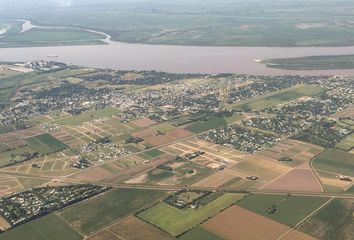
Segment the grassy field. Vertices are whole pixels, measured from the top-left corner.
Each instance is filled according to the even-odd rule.
[[[22,147],[18,147],[14,149],[7,151],[0,152],[0,167],[2,167],[11,163],[20,162],[21,162],[22,157],[21,159],[20,155],[27,152],[28,153],[33,153],[34,151],[30,148],[26,146]]]
[[[223,238],[201,227],[196,227],[181,236],[176,239],[180,240],[222,240]]]
[[[178,235],[197,225],[206,219],[217,214],[221,210],[229,206],[238,200],[243,198],[245,194],[224,194],[224,195],[204,206],[202,206],[197,209],[193,209],[189,208],[184,210],[180,210],[165,203],[160,203],[146,210],[138,215],[139,217],[148,222],[168,232],[174,236]]]
[[[70,45],[93,44],[103,44],[103,42],[98,40],[106,38],[103,35],[84,31],[80,30],[68,29],[48,29],[34,28],[30,30],[25,32],[5,37],[0,40],[0,47],[19,47],[42,46]]]
[[[117,114],[119,111],[118,109],[114,108],[105,108],[107,109],[102,109],[90,112],[86,112],[78,115],[73,116],[65,117],[56,121],[56,123],[64,125],[70,125],[70,126],[74,125],[78,125],[84,122],[86,122],[90,121],[94,119],[98,119],[104,117],[110,117],[113,115]]]
[[[303,85],[305,86],[301,86],[293,87],[284,91],[282,91],[282,90],[277,93],[259,97],[253,100],[247,101],[246,103],[240,104],[235,105],[235,107],[240,108],[245,108],[243,107],[249,108],[254,111],[258,111],[266,108],[269,107],[275,106],[288,101],[294,100],[301,97],[308,96],[314,96],[324,91],[324,89],[320,87],[311,85]]]
[[[328,200],[327,198],[323,197],[314,197],[296,196],[292,196],[288,199],[286,195],[271,195],[253,194],[246,197],[242,200],[237,203],[238,205],[254,212],[263,216],[267,217],[284,224],[290,226],[294,226],[303,219]],[[277,211],[273,214],[269,214],[267,211],[268,208],[273,206],[276,205]]]
[[[53,214],[48,215],[16,227],[13,229],[3,233],[0,235],[0,239],[5,240],[21,240],[19,239],[28,240],[48,240],[49,235],[51,240],[80,240],[84,238],[81,235],[72,229],[72,228],[59,218]]]
[[[209,117],[211,118],[207,118],[206,121],[198,121],[193,123],[187,127],[185,128],[188,130],[192,132],[199,133],[210,130],[211,129],[223,126],[227,124],[227,121],[223,118],[213,117]]]
[[[31,147],[34,150],[42,154],[49,154],[57,152],[67,148],[67,145],[66,145],[49,134],[47,133],[48,134],[44,134],[26,139],[26,142],[30,148]]]
[[[341,150],[333,149],[329,149],[321,154],[313,160],[313,167],[316,169],[345,175],[354,176],[354,155],[350,153]]]
[[[354,221],[353,215],[354,207],[354,200],[347,200],[335,199],[329,204],[323,208],[309,220],[307,221],[298,228],[298,230],[302,231],[319,239],[329,240],[334,239],[342,240],[349,239],[354,239],[354,233],[353,229]]]
[[[350,149],[354,148],[354,134],[352,134],[348,136],[335,146],[337,148],[347,151],[352,150]]]
[[[146,152],[144,152],[144,154],[150,157],[154,158],[159,156],[163,153],[159,150],[157,149],[153,149],[151,150],[150,150]]]
[[[60,215],[76,229],[83,234],[88,234],[100,229],[118,219],[133,213],[139,209],[143,208],[144,206],[152,203],[165,194],[163,191],[126,189],[118,189],[80,203],[76,205],[71,206],[60,213]]]
[[[354,69],[354,55],[333,55],[331,56],[313,56],[294,58],[290,58],[272,59],[261,61],[268,67],[280,69],[297,70],[319,70],[342,69]]]

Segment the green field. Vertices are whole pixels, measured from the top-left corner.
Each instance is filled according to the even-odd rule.
[[[353,200],[347,200],[335,199],[330,203],[323,208],[316,214],[308,220],[303,224],[299,226],[298,230],[299,230],[315,237],[318,239],[329,240],[335,239],[338,240],[354,239],[354,229],[353,231],[354,221],[353,214],[354,208],[354,204]]]
[[[113,108],[110,108],[102,109],[90,112],[86,112],[78,115],[73,116],[65,117],[56,121],[56,123],[64,125],[78,125],[84,123],[82,122],[87,122],[93,120],[93,119],[97,119],[105,117],[110,117],[118,113],[119,111],[118,109],[111,107]]]
[[[319,70],[342,69],[354,69],[354,55],[330,55],[328,56],[313,56],[294,58],[288,58],[272,59],[261,61],[268,67],[280,69],[297,70]]]
[[[255,194],[251,194],[246,197],[242,200],[237,203],[240,206],[252,211],[256,213],[274,220],[289,226],[294,226],[303,219],[310,214],[320,206],[325,203],[328,199],[324,197],[316,197],[296,196],[292,196],[288,199],[286,195],[271,195]],[[277,211],[273,214],[269,214],[267,211],[268,208],[274,206],[272,205],[277,205]]]
[[[45,216],[29,222],[14,228],[14,229],[8,231],[0,234],[0,239],[3,240],[49,240],[47,239],[54,240],[80,240],[84,237],[75,231],[67,224],[58,217],[53,214],[50,214]]]
[[[159,156],[164,152],[159,151],[161,150],[155,149],[151,149],[153,150],[150,150],[146,152],[144,152],[144,154],[150,157],[154,158]]]
[[[49,154],[57,152],[67,148],[67,145],[66,145],[49,134],[47,133],[41,135],[29,138],[26,139],[26,142],[30,148],[31,147],[34,150],[42,154]]]
[[[347,151],[350,151],[353,147],[354,149],[354,134],[352,134],[350,135],[345,138],[334,147]]]
[[[265,96],[261,96],[256,98],[252,100],[246,101],[246,103],[240,104],[235,105],[235,107],[240,108],[248,108],[254,111],[258,111],[266,108],[278,105],[282,103],[297,99],[298,98],[306,96],[314,96],[324,91],[324,89],[318,86],[309,85],[305,85],[303,86],[299,86],[290,88],[285,90],[281,90],[278,92],[274,94],[272,93]]]
[[[25,32],[5,37],[0,40],[0,47],[21,47],[44,46],[69,45],[79,45],[86,44],[84,45],[95,44],[104,44],[100,40],[106,37],[102,35],[81,30],[69,29],[50,29],[34,28],[30,30]]]
[[[146,210],[138,215],[142,219],[164,230],[174,236],[181,234],[197,225],[206,219],[215,215],[223,209],[229,206],[245,196],[242,194],[235,194],[227,193],[206,205],[202,206],[197,209],[193,209],[189,208],[182,210],[176,208],[169,205],[165,203],[160,203]]]
[[[176,239],[180,240],[223,240],[223,238],[201,227],[196,227],[181,236]]]
[[[313,160],[313,167],[316,169],[345,175],[354,176],[354,154],[349,153],[341,150],[335,149],[329,149],[321,154]]]
[[[187,127],[185,128],[188,130],[197,133],[199,133],[207,131],[211,129],[223,126],[227,124],[227,121],[223,118],[213,117],[209,117],[211,118],[207,118],[206,121],[198,121],[191,124]]]
[[[0,152],[0,167],[2,167],[6,165],[12,164],[23,161],[23,157],[21,157],[21,154],[28,153],[33,153],[34,151],[30,148],[26,146],[22,147],[17,147],[17,148],[6,151],[4,151]]]
[[[162,191],[129,189],[118,189],[96,197],[91,199],[69,207],[59,214],[76,229],[83,234],[88,234],[98,230],[118,219],[133,213],[147,205],[151,204],[166,193]]]

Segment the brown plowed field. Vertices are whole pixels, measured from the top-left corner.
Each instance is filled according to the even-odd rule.
[[[316,240],[316,238],[314,238],[311,236],[295,230],[293,230],[287,234],[283,237],[282,236],[281,240]]]
[[[241,207],[237,206],[232,206],[211,219],[204,224],[203,227],[212,232],[226,239],[231,240],[274,240],[279,237],[289,229],[289,227],[252,212]]]
[[[322,188],[320,184],[313,173],[310,169],[295,169],[282,176],[269,184],[261,188],[271,190],[294,191],[299,191],[318,192],[322,192]]]

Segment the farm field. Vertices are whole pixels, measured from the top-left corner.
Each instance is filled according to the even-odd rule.
[[[50,236],[50,239],[57,240],[62,240],[64,239],[69,240],[80,240],[84,237],[75,231],[67,224],[54,214],[50,214],[45,216],[24,224],[17,227],[13,229],[1,234],[1,240],[17,240],[21,239],[32,240],[48,240],[48,236]]]
[[[279,237],[289,229],[287,226],[259,215],[241,207],[237,206],[233,206],[218,214],[212,218],[202,225],[204,229],[205,228],[209,231],[222,237],[226,239],[235,240],[241,239],[264,240],[273,240]]]
[[[33,149],[38,152],[42,154],[48,154],[57,152],[63,150],[68,147],[66,145],[49,134],[45,134],[41,135],[29,138],[26,139],[26,143]]]
[[[65,219],[70,225],[81,233],[86,235],[92,233],[117,220],[130,214],[131,214],[147,205],[149,205],[156,201],[165,194],[163,191],[147,190],[119,189],[98,196],[94,198],[69,207],[59,213],[59,215]]]
[[[186,127],[186,129],[192,132],[199,133],[215,128],[223,126],[227,124],[227,122],[225,119],[216,117],[211,117],[204,121],[199,121],[191,123],[190,125]]]
[[[341,150],[335,149],[329,149],[317,157],[313,160],[313,167],[318,171],[322,171],[351,176],[353,176],[354,166],[354,155],[350,153]]]
[[[202,227],[196,227],[194,228],[176,239],[181,240],[207,240],[205,239],[212,240],[221,240],[225,239],[209,231]]]
[[[323,189],[319,181],[311,169],[294,169],[289,172],[266,185],[261,187],[263,189],[274,190],[280,191],[291,192],[323,192]]]
[[[223,209],[226,208],[244,197],[244,194],[234,194],[228,193],[221,196],[215,200],[211,202],[206,205],[202,206],[197,209],[190,209],[180,210],[165,203],[160,203],[144,211],[138,215],[138,217],[166,231],[172,235],[177,236],[192,228],[200,223],[204,220],[216,214]]]
[[[273,195],[251,194],[246,197],[236,204],[240,206],[254,212],[258,214],[276,221],[290,227],[294,226],[310,214],[316,209],[326,202],[329,198],[321,197],[313,197],[297,196],[277,195]],[[275,213],[271,214],[267,212],[268,207],[269,208],[273,206],[275,206],[276,210]]]
[[[354,148],[354,134],[352,134],[350,135],[345,138],[335,146],[335,147],[345,151],[349,151]]]
[[[298,227],[298,230],[313,236],[314,237],[321,240],[332,239],[354,239],[354,231],[353,226],[354,222],[352,214],[354,210],[354,204],[353,200],[335,199],[324,207],[318,212],[303,224]],[[317,230],[321,229],[321,231]]]

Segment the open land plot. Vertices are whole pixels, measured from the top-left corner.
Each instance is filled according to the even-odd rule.
[[[273,161],[265,160],[264,160],[260,158],[250,157],[250,158],[243,161],[232,166],[231,169],[232,169],[241,174],[247,176],[256,176],[260,179],[258,180],[266,181],[274,179],[292,170],[293,169],[289,167],[278,163]]]
[[[219,171],[193,184],[193,186],[200,187],[218,187],[228,182],[238,176],[237,175],[237,174],[233,172],[229,171]]]
[[[41,135],[29,138],[26,139],[27,144],[33,149],[38,152],[44,154],[48,154],[56,152],[63,150],[68,147],[66,145],[49,134],[44,134],[42,135]]]
[[[296,86],[261,96],[251,100],[247,101],[244,103],[234,105],[234,107],[239,108],[248,108],[254,111],[258,111],[266,108],[278,105],[282,103],[297,99],[301,97],[308,96],[314,96],[326,90],[318,86],[310,85],[299,85],[301,86]]]
[[[225,239],[209,231],[204,228],[200,227],[196,227],[179,237],[178,236],[178,240],[217,240],[222,240]]]
[[[336,174],[318,171],[317,170],[317,175],[325,192],[340,192],[347,188],[348,186],[352,184],[352,182],[348,181],[342,181],[338,179],[338,175]]]
[[[138,240],[142,239],[149,240],[172,240],[173,238],[168,234],[151,225],[148,224],[138,218],[131,216],[111,226],[108,230],[114,233],[114,234],[118,236],[122,239],[131,240]]]
[[[342,111],[340,111],[336,113],[333,115],[331,116],[338,119],[341,118],[347,118],[354,119],[354,105],[352,106],[351,106],[347,108]]]
[[[171,206],[165,203],[160,203],[138,214],[138,217],[166,231],[172,235],[176,236],[181,234],[197,225],[206,219],[213,216],[222,210],[226,208],[245,196],[242,194],[236,194],[228,193],[219,197],[215,200],[207,204],[196,209],[189,208],[182,210]]]
[[[48,240],[48,236],[50,236],[50,239],[57,240],[64,240],[62,239],[71,240],[80,240],[84,237],[72,229],[69,225],[53,214],[49,214],[49,215],[39,218],[16,227],[12,229],[1,234],[0,238],[4,240],[17,240],[21,239],[32,240]]]
[[[190,185],[208,176],[214,172],[211,169],[194,163],[190,161],[186,161],[182,159],[175,159],[177,160],[170,161],[166,163],[163,163],[147,172],[143,172],[143,173],[125,181],[125,183],[132,184],[141,184],[145,183],[149,184],[168,185],[179,185],[181,186]]]
[[[307,143],[291,140],[286,140],[278,143],[271,148],[261,152],[255,154],[255,157],[258,158],[274,161],[278,162],[278,163],[293,167],[298,166],[301,164],[308,162],[313,158],[325,150],[322,147]],[[278,161],[283,157],[287,157],[291,159],[291,162]]]
[[[119,160],[114,162],[118,167],[122,167],[127,168],[119,173],[108,178],[104,179],[104,182],[127,183],[133,184],[140,183],[145,183],[145,180],[140,180],[141,176],[160,165],[162,165],[168,162],[175,160],[175,156],[167,154],[162,154],[155,158],[146,160],[141,158],[138,156],[133,156]]]
[[[353,216],[354,206],[354,201],[349,199],[335,199],[324,207],[318,212],[308,220],[299,226],[297,229],[312,236],[318,239],[354,239],[354,220]]]
[[[97,111],[86,112],[78,115],[65,117],[61,119],[56,121],[56,123],[64,125],[72,125],[70,126],[77,125],[82,124],[82,123],[91,121],[92,120],[101,118],[106,117],[110,117],[120,112],[119,111],[119,110],[115,108],[104,108],[106,109],[95,110]]]
[[[98,196],[91,199],[69,207],[60,212],[60,216],[64,218],[68,223],[80,232],[84,234],[89,234],[98,230],[120,218],[127,216],[144,207],[153,203],[166,194],[162,191],[152,190],[124,189],[119,189]]]
[[[347,151],[349,151],[354,148],[354,134],[352,134],[350,135],[345,138],[334,147]]]
[[[132,123],[138,127],[141,128],[148,127],[152,125],[156,124],[156,122],[147,118],[140,118],[142,119],[137,119],[130,122]]]
[[[353,177],[354,175],[354,154],[349,153],[341,150],[334,149],[330,149],[324,152],[313,160],[313,167],[317,170],[334,173],[351,176]]]
[[[23,185],[21,183],[16,177],[8,176],[1,176],[0,174],[0,196],[11,194],[11,193],[19,191],[23,189]]]
[[[120,238],[113,233],[108,230],[104,230],[90,237],[86,238],[88,240],[121,240]]]
[[[0,152],[0,167],[5,167],[3,166],[15,164],[25,160],[26,159],[24,156],[25,154],[30,153],[34,153],[34,150],[26,146],[22,147],[18,147],[11,150]]]
[[[295,169],[271,182],[265,186],[262,186],[262,189],[274,190],[294,192],[323,192],[322,186],[311,169]]]
[[[280,239],[283,240],[315,240],[317,239],[309,235],[296,230],[292,230],[289,232]]]
[[[329,199],[325,197],[318,197],[296,196],[278,195],[256,194],[251,194],[246,197],[237,203],[240,206],[256,213],[263,216],[279,222],[283,224],[287,225],[291,227],[294,226],[314,211]],[[272,214],[267,211],[270,207],[275,207],[276,211]]]
[[[70,178],[88,181],[99,181],[109,177],[113,176],[113,174],[103,168],[99,166],[97,167],[90,168],[81,172],[79,172],[76,174],[70,177]]]
[[[287,226],[282,224],[243,208],[239,206],[233,206],[220,213],[203,224],[203,228],[226,239],[235,240],[247,239],[258,240],[272,240],[276,239],[286,232],[290,228]]]

